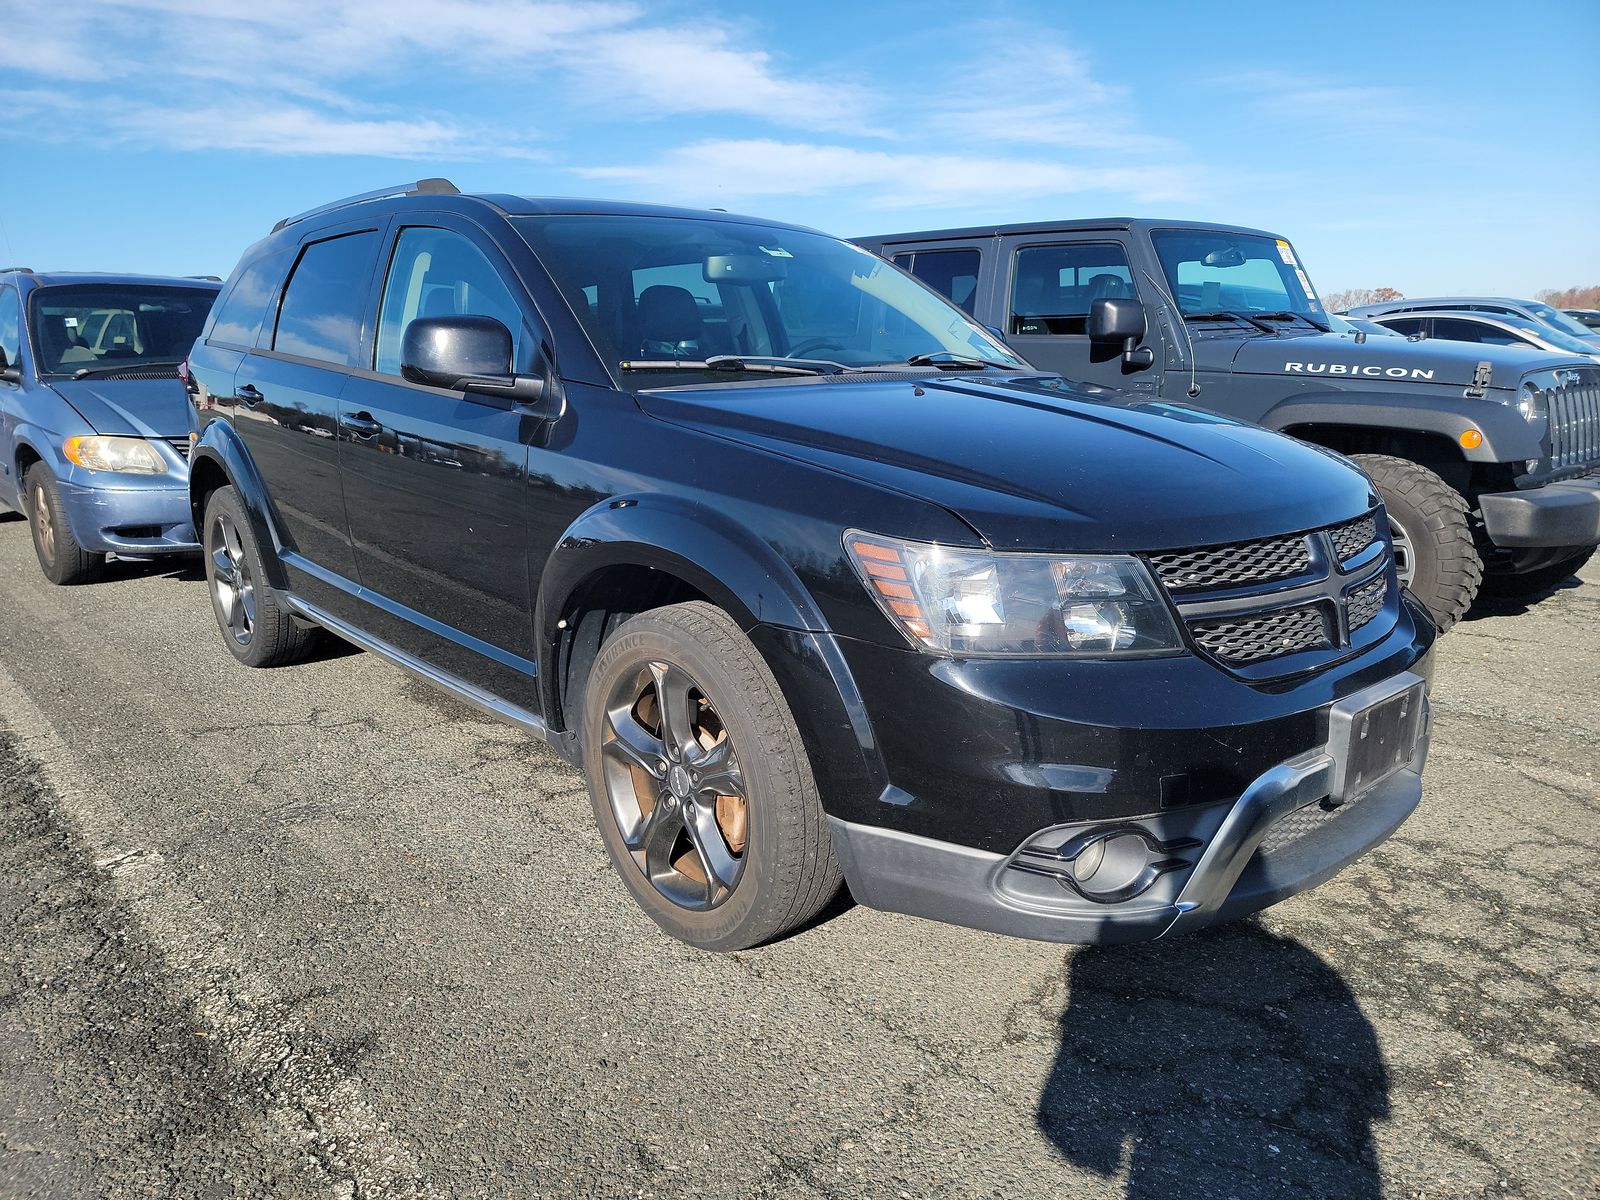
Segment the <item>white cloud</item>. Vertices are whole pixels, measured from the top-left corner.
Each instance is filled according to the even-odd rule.
[[[1160,166],[1094,166],[990,154],[894,152],[825,144],[794,143],[768,139],[701,141],[670,151],[650,163],[580,168],[580,177],[632,185],[644,194],[700,205],[726,200],[815,195],[855,189],[865,191],[870,205],[888,208],[950,207],[997,208],[1025,198],[1093,192],[1115,192],[1130,195],[1140,202],[1179,201],[1191,194],[1183,172]]]

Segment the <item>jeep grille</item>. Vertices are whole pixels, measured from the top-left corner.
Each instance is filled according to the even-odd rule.
[[[1559,471],[1584,466],[1600,460],[1600,384],[1591,383],[1585,386],[1548,389],[1545,394],[1549,415],[1549,432],[1551,447],[1551,469]]]

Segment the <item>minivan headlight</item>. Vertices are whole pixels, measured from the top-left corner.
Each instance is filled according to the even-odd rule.
[[[67,439],[62,447],[66,457],[76,464],[89,470],[130,474],[160,475],[167,472],[167,463],[146,439],[134,437],[84,436]]]
[[[1168,608],[1146,567],[1134,557],[1001,553],[886,538],[853,530],[845,534],[845,546],[858,575],[892,622],[918,647],[943,655],[1089,657],[1167,653],[1182,647]]]

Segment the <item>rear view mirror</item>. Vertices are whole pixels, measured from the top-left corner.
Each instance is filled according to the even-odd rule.
[[[1232,268],[1244,265],[1246,258],[1242,250],[1237,245],[1230,245],[1207,253],[1202,260],[1202,264],[1207,267],[1222,268]]]
[[[703,279],[712,283],[753,284],[776,282],[786,277],[786,271],[782,263],[773,258],[757,254],[710,255],[703,265]]]
[[[499,321],[487,316],[456,315],[418,318],[408,323],[401,341],[401,376],[410,382],[445,389],[496,395],[515,402],[534,402],[543,394],[545,380],[538,376],[513,374],[512,367],[513,343],[510,331]]]
[[[1154,364],[1154,352],[1149,348],[1139,348],[1138,343],[1146,333],[1146,318],[1142,305],[1137,299],[1104,297],[1091,301],[1087,325],[1090,341],[1097,344],[1122,344],[1122,363],[1129,368],[1144,368]]]

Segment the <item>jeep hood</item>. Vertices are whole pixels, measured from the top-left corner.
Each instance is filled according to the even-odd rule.
[[[938,504],[961,517],[994,547],[1005,549],[1141,551],[1245,540],[1317,527],[1361,514],[1374,503],[1365,476],[1328,454],[1278,434],[1184,406],[1140,401],[1123,393],[1046,377],[996,381],[946,377],[866,381],[834,376],[811,381],[664,389],[640,394],[640,405],[654,417],[763,448]]]
[[[1375,386],[1388,382],[1416,382],[1464,388],[1472,384],[1478,363],[1489,362],[1493,370],[1491,387],[1514,389],[1527,371],[1584,363],[1582,356],[1560,355],[1532,348],[1507,347],[1427,339],[1419,341],[1373,336],[1358,344],[1354,335],[1306,333],[1248,336],[1219,347],[1217,340],[1196,341],[1196,353],[1201,369],[1228,370],[1238,374],[1303,376],[1308,379],[1343,381],[1345,388],[1358,381]],[[1233,349],[1230,366],[1226,349]]]
[[[49,385],[99,434],[168,438],[184,436],[194,428],[191,402],[181,382],[176,378],[148,380],[107,379],[55,380]]]

